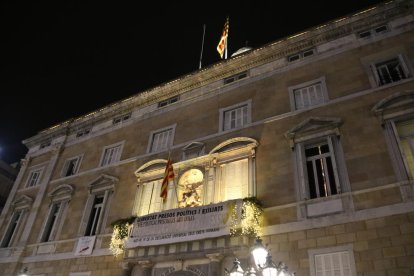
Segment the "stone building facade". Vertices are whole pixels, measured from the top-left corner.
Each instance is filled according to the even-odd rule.
[[[109,249],[114,221],[132,216],[144,216],[170,210],[191,210],[243,198],[257,198],[263,206],[261,237],[276,261],[284,261],[298,275],[363,275],[412,275],[414,262],[414,2],[402,0],[387,2],[367,10],[310,29],[238,55],[85,115],[49,128],[24,141],[29,150],[0,217],[0,268],[4,275],[17,275],[23,271],[30,275],[153,275],[224,275],[224,268],[230,268],[236,256],[246,268],[254,238],[241,235],[221,235],[178,242],[128,247],[120,256],[114,257]],[[159,195],[169,152],[173,164],[176,186],[169,184],[167,201],[163,202]],[[186,191],[194,198],[184,199]]]

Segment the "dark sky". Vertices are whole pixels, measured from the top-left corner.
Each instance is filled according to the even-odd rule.
[[[41,130],[68,119],[82,115],[98,108],[125,98],[198,69],[204,23],[206,27],[203,58],[203,67],[221,61],[216,49],[227,14],[230,18],[229,43],[229,55],[245,45],[256,48],[284,37],[382,2],[377,0],[319,1],[280,1],[276,0],[203,1],[137,1],[3,1],[0,5],[1,54],[0,67],[0,158],[10,163],[20,160],[27,152],[21,141],[34,135]]]

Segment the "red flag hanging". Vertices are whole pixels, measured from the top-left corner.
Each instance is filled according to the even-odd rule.
[[[223,30],[220,40],[217,47],[217,51],[219,52],[221,58],[223,58],[223,55],[227,47],[227,41],[229,29],[229,17],[227,17]]]
[[[171,159],[169,157],[167,162],[164,174],[164,176],[161,188],[160,197],[162,197],[164,201],[167,199],[168,187],[168,183],[174,179],[174,172]]]

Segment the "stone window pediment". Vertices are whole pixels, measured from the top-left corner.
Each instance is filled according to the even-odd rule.
[[[30,197],[25,195],[23,195],[21,196],[15,200],[12,204],[15,209],[22,209],[29,208],[31,205],[33,201],[34,200]]]
[[[289,131],[285,133],[285,137],[289,140],[291,148],[294,148],[295,143],[323,136],[335,134],[339,137],[339,126],[343,123],[342,119],[338,118],[318,117],[310,117],[289,130]]]
[[[381,120],[384,120],[406,114],[414,112],[414,91],[406,91],[402,92],[398,92],[385,98],[376,104],[372,109],[372,110],[377,116],[381,116]]]
[[[74,189],[71,185],[67,184],[63,184],[54,188],[48,195],[49,199],[50,197],[52,201],[61,200],[65,200],[70,199],[74,191]]]
[[[115,186],[115,184],[120,180],[117,178],[109,175],[103,174],[97,178],[88,185],[89,190],[91,193],[95,193],[101,191],[110,190],[114,190]]]

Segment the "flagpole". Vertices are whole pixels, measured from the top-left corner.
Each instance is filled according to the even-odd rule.
[[[227,28],[227,36],[225,48],[225,59],[227,59],[228,47],[228,43],[229,27],[229,17],[228,15],[226,20],[228,21],[226,21],[228,25]]]
[[[202,58],[203,52],[204,40],[205,36],[206,24],[203,24],[203,34],[202,39],[201,52],[200,56],[199,69],[201,69],[202,65]]]

